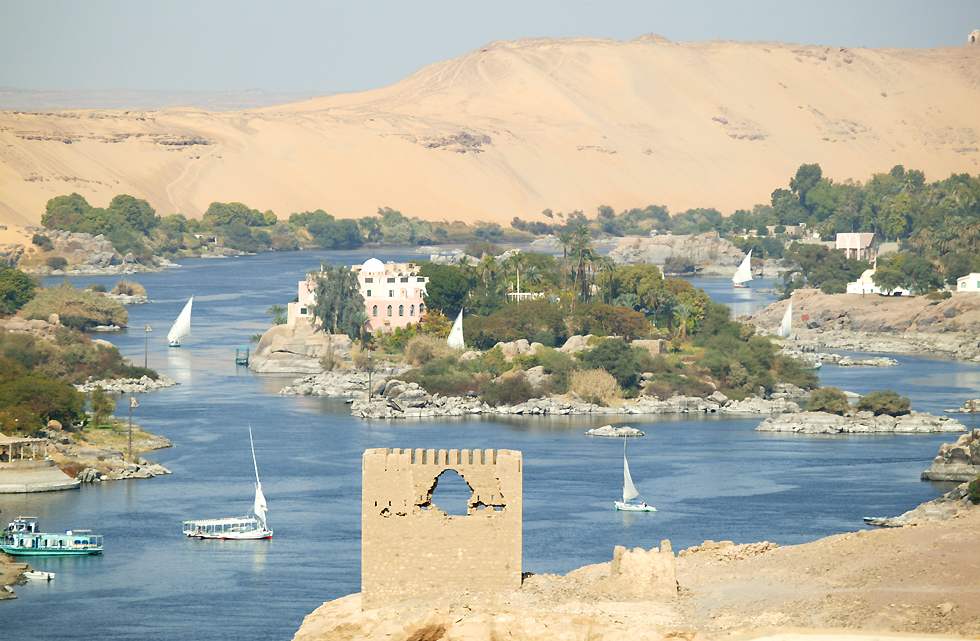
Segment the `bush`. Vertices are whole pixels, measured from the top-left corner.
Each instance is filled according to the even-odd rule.
[[[850,405],[846,396],[842,390],[834,387],[823,387],[813,391],[807,404],[806,409],[809,411],[820,411],[834,414],[843,415],[850,410]]]
[[[105,286],[98,283],[89,285],[86,289],[89,291],[92,291],[98,293],[106,293],[107,291]]]
[[[569,390],[584,401],[606,406],[614,402],[623,396],[615,378],[603,369],[577,370],[570,375]]]
[[[971,502],[975,504],[980,504],[980,476],[979,476],[968,484],[968,496]]]
[[[479,390],[481,386],[489,377],[484,374],[477,375],[463,367],[454,357],[431,360],[420,368],[408,371],[401,378],[407,382],[413,382],[417,383],[430,393],[454,396],[462,396]]]
[[[444,358],[450,356],[454,350],[447,345],[446,341],[432,336],[420,335],[416,335],[408,340],[405,345],[404,354],[405,361],[410,364],[416,366],[420,366],[425,364],[432,360],[439,358]]]
[[[483,401],[493,406],[518,404],[534,397],[534,390],[522,372],[513,371],[504,374],[496,379],[488,382],[483,385],[480,396]]]
[[[40,290],[33,299],[22,308],[21,313],[25,318],[47,320],[51,314],[58,314],[63,325],[82,330],[101,325],[113,325],[124,327],[128,320],[128,314],[125,308],[119,303],[94,292],[76,289],[66,283],[59,286]]]
[[[63,257],[59,256],[52,256],[47,258],[45,262],[48,267],[53,270],[62,270],[67,267],[68,263],[67,259]]]
[[[140,284],[134,281],[121,280],[116,283],[111,291],[113,294],[131,296],[146,296],[147,294],[146,289]]]
[[[351,350],[351,357],[354,368],[359,371],[373,371],[374,365],[374,359],[370,348],[359,342],[353,344]]]
[[[882,390],[869,393],[861,398],[858,404],[858,409],[862,411],[870,411],[877,415],[886,414],[892,416],[898,416],[908,414],[910,410],[910,402],[909,398],[902,396],[895,392],[890,390]]]
[[[44,251],[49,251],[53,249],[53,244],[49,237],[42,234],[35,233],[32,237],[32,243],[39,248]]]
[[[951,298],[952,294],[949,290],[934,290],[926,294],[925,298],[932,301],[939,301]]]
[[[610,338],[599,342],[595,347],[578,355],[584,366],[591,368],[602,369],[611,374],[622,388],[627,390],[636,388],[640,373],[646,370],[645,366],[651,363],[652,358],[646,350],[631,347],[622,338]]]
[[[20,270],[0,265],[0,314],[12,314],[22,307],[34,297],[37,286],[32,278]]]

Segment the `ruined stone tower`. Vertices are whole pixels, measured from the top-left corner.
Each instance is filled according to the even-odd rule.
[[[975,45],[980,44],[980,29],[973,29],[968,36],[967,43],[971,45]]]
[[[522,563],[522,453],[510,450],[448,450],[369,449],[364,452],[362,463],[362,533],[361,583],[362,603],[367,607],[408,599],[429,599],[469,593],[505,592],[520,587]],[[449,516],[431,502],[439,476],[450,469],[460,475],[472,491],[465,515]]]

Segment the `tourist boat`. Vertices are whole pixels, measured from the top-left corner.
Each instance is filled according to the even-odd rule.
[[[614,501],[615,509],[619,511],[646,512],[657,512],[656,508],[645,503],[646,502],[630,503],[631,500],[639,497],[640,495],[631,477],[627,459],[626,448],[627,439],[624,437],[624,456],[623,467],[624,475],[622,501]]]
[[[750,249],[737,269],[732,278],[733,286],[739,288],[747,288],[746,282],[750,282],[753,278],[751,268],[751,260],[752,250]]]
[[[179,314],[167,335],[168,343],[170,347],[180,347],[182,339],[189,335],[191,331],[191,321],[193,301],[193,296],[191,296]]]
[[[789,338],[792,331],[792,298],[790,298],[777,332],[778,336],[782,338]]]
[[[103,552],[103,536],[94,534],[89,530],[69,530],[62,534],[40,532],[36,517],[17,517],[4,529],[0,551],[16,556],[77,556],[99,554]]]
[[[447,340],[448,346],[454,349],[465,349],[465,343],[463,333],[463,310],[461,309],[453,325]]]
[[[24,577],[30,580],[43,581],[50,581],[54,579],[56,574],[52,572],[34,570],[23,572]]]
[[[268,528],[267,516],[268,508],[262,489],[257,466],[251,429],[249,427],[249,436],[255,474],[255,494],[253,506],[253,514],[249,516],[194,520],[190,520],[182,522],[182,531],[185,536],[192,538],[207,539],[248,540],[271,539],[274,532]]]

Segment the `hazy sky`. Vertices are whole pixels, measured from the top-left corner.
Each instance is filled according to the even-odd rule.
[[[628,39],[646,33],[658,33],[674,40],[775,40],[850,46],[915,47],[963,45],[970,30],[980,27],[980,0],[744,0],[740,1],[540,0],[414,0],[323,2],[291,0],[0,0],[0,86],[31,89],[263,90],[333,92],[368,88],[390,83],[427,64],[464,53],[492,40],[537,36],[598,36]]]

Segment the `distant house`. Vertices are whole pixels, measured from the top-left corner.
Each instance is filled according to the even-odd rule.
[[[898,288],[894,290],[884,291],[874,282],[873,277],[876,268],[872,268],[864,271],[861,276],[855,281],[847,283],[846,294],[874,294],[892,296],[909,296],[910,292],[903,288]]]
[[[836,237],[835,248],[844,251],[846,256],[851,259],[871,261],[876,257],[875,235],[872,233],[838,233]]]
[[[367,318],[366,328],[372,332],[379,330],[387,331],[417,323],[424,314],[427,277],[418,276],[419,266],[413,263],[384,263],[374,257],[359,265],[355,265],[350,268],[358,277],[360,293],[364,299]],[[297,301],[287,304],[287,325],[293,326],[301,319],[314,323],[313,310],[315,305],[316,272],[298,282]]]
[[[980,273],[974,272],[958,278],[956,292],[963,292],[980,293]]]

